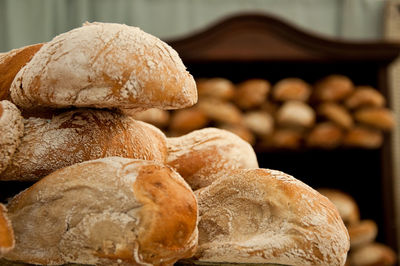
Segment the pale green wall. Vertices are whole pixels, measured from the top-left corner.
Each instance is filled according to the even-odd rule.
[[[79,26],[86,21],[118,22],[138,26],[144,30],[161,38],[175,38],[205,27],[227,15],[243,12],[256,12],[273,14],[296,24],[302,28],[328,36],[355,39],[376,39],[381,38],[383,9],[385,1],[381,0],[0,0],[0,52],[26,45],[50,40],[56,35]]]

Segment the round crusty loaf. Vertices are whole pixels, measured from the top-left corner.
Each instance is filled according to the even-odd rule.
[[[197,85],[199,97],[210,97],[217,98],[223,100],[229,100],[233,98],[235,91],[235,86],[232,82],[227,79],[223,78],[204,78],[202,79],[198,79],[196,83]]]
[[[317,82],[314,87],[313,98],[319,101],[338,101],[342,100],[352,93],[354,89],[354,85],[352,81],[346,76],[340,75],[330,75],[322,79]]]
[[[20,143],[24,130],[23,119],[17,107],[7,100],[2,100],[4,101],[0,101],[0,173],[5,170],[10,163],[15,152]]]
[[[209,186],[195,192],[199,206],[199,246],[195,256],[198,260],[216,262],[271,263],[290,265],[344,265],[349,247],[349,236],[336,208],[328,199],[298,180],[281,172],[267,169],[240,169],[231,171],[221,172],[217,174],[214,182]]]
[[[385,105],[386,101],[383,95],[377,90],[369,86],[357,86],[352,94],[346,99],[345,103],[348,108],[353,109],[359,108],[362,107],[382,107]]]
[[[164,109],[173,109],[191,106],[197,101],[197,91],[194,79],[186,70],[176,51],[159,39],[142,31],[138,28],[120,24],[108,23],[86,23],[84,26],[59,35],[43,46],[26,66],[19,71],[11,86],[11,95],[14,102],[19,106],[25,109],[33,109],[42,106],[57,108],[73,106],[79,107],[118,108],[133,108],[143,109],[153,107]]]
[[[347,227],[349,232],[351,249],[355,249],[362,246],[373,242],[377,236],[378,230],[377,224],[372,220],[363,220],[356,224],[350,225]]]
[[[56,170],[73,164],[90,160],[112,156],[118,156],[129,158],[152,160],[164,163],[167,157],[166,137],[160,130],[153,126],[124,115],[104,110],[76,109],[54,117],[50,120],[38,118],[29,118],[24,121],[25,130],[19,146],[7,168],[0,175],[0,180],[37,180]]]
[[[12,227],[10,222],[7,216],[7,211],[4,205],[0,204],[0,256],[1,258],[4,253],[11,251],[10,250],[14,248],[15,241]]]
[[[34,55],[43,45],[42,43],[27,46],[17,49],[12,50],[6,53],[1,53],[0,56],[0,100],[10,99],[10,87],[15,77],[22,67],[26,65],[30,61]]]
[[[15,249],[5,255],[5,259],[37,264],[57,265],[69,262],[86,264],[105,265],[172,265],[176,260],[193,255],[197,242],[197,202],[192,190],[177,173],[170,168],[153,161],[136,160],[117,157],[111,157],[82,163],[61,169],[44,178],[28,189],[15,196],[9,204],[9,217],[13,224],[16,237]]]
[[[307,102],[311,94],[311,86],[303,80],[298,78],[286,78],[281,80],[275,84],[272,90],[272,95],[275,100],[282,101],[289,101],[293,100]]]
[[[204,128],[180,137],[170,138],[167,139],[168,153],[167,164],[175,168],[191,187],[194,190],[210,185],[214,180],[212,175],[221,171],[230,169],[253,168],[258,168],[258,162],[254,151],[250,144],[245,141],[238,136],[226,130],[214,128]]]
[[[355,266],[392,266],[396,265],[397,257],[396,253],[389,247],[385,245],[378,243],[372,243],[351,251],[349,257],[350,265]]]
[[[237,89],[235,93],[234,102],[242,109],[249,109],[257,107],[264,103],[268,94],[270,90],[271,85],[267,80],[259,79],[249,79],[237,85]]]

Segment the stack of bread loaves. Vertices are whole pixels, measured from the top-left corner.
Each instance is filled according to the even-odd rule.
[[[339,190],[323,188],[317,190],[323,195],[327,197],[337,208],[348,230],[350,238],[350,251],[346,265],[353,266],[367,266],[380,265],[391,266],[396,264],[396,254],[391,248],[383,244],[375,242],[378,231],[377,224],[372,220],[360,220],[360,215],[359,208],[355,200],[350,195]]]
[[[167,138],[160,130],[149,124],[135,120],[131,115],[150,108],[173,109],[188,107],[197,102],[196,84],[173,49],[160,40],[133,27],[108,23],[88,23],[83,26],[58,36],[49,42],[17,49],[0,55],[0,177],[2,192],[8,181],[28,180],[36,183],[11,198],[5,206],[0,207],[0,263],[18,262],[45,265],[61,265],[67,263],[99,265],[171,265],[183,258],[212,262],[276,263],[292,265],[344,265],[349,247],[348,233],[335,207],[326,197],[292,177],[280,172],[259,168],[253,147],[234,134],[222,129],[206,128],[178,137]]]
[[[199,92],[199,103],[192,108],[173,111],[170,115],[167,111],[157,110],[150,110],[137,114],[136,118],[153,124],[161,128],[169,135],[179,135],[210,125],[229,130],[237,134],[250,143],[261,149],[296,149],[304,147],[331,149],[342,146],[346,147],[379,148],[383,142],[383,132],[390,131],[394,125],[394,118],[392,112],[385,107],[386,101],[379,91],[369,86],[355,86],[348,77],[341,75],[330,75],[320,80],[313,86],[298,78],[285,78],[272,85],[267,80],[259,79],[250,79],[236,85],[224,78],[198,79],[197,84]]]

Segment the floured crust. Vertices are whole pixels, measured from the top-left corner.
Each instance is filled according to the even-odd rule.
[[[14,248],[15,241],[14,236],[13,230],[10,222],[7,216],[7,211],[4,205],[0,204],[0,256],[1,258],[4,253],[10,252],[9,251]]]
[[[0,101],[0,175],[7,167],[10,164],[15,152],[17,148],[20,144],[21,140],[24,130],[23,119],[17,107],[7,100],[2,100],[4,101]]]
[[[18,73],[11,86],[11,95],[14,102],[19,106],[25,109],[38,108],[42,106],[56,108],[60,108],[72,106],[80,107],[117,108],[145,108],[156,107],[162,109],[176,109],[190,106],[197,102],[197,91],[194,79],[186,70],[176,51],[159,39],[142,31],[138,28],[120,24],[108,23],[88,23],[83,26],[57,36],[51,41],[45,44],[26,66]]]
[[[43,43],[38,43],[40,44],[36,44],[12,50],[6,53],[1,53],[0,56],[0,100],[10,99],[10,87],[15,77],[22,67],[26,65],[30,61],[34,55],[43,45]]]
[[[245,141],[238,136],[226,130],[214,128],[204,128],[180,137],[171,138],[167,138],[168,154],[167,162],[171,167],[175,168],[191,187],[194,190],[210,185],[214,180],[212,175],[224,170],[246,168],[258,168],[258,162],[254,151],[250,144]]]
[[[31,118],[24,120],[25,130],[19,146],[6,170],[0,174],[0,180],[37,180],[56,170],[73,164],[90,160],[112,156],[119,156],[129,158],[152,160],[165,163],[167,155],[166,137],[160,130],[153,126],[143,122],[135,120],[131,117],[109,111],[103,110],[78,109],[73,111],[66,112],[54,117],[50,120],[38,118]]]
[[[15,249],[4,256],[9,260],[17,260],[29,263],[52,265],[71,263],[106,265],[172,265],[175,261],[192,255],[197,243],[197,203],[193,192],[179,175],[170,168],[152,161],[135,160],[116,157],[111,157],[78,164],[61,169],[44,178],[28,189],[14,197],[9,205],[9,217],[13,223],[16,236]]]
[[[217,173],[216,181],[209,186],[195,192],[198,200],[200,217],[199,226],[199,247],[195,256],[198,260],[217,262],[274,263],[289,265],[344,265],[349,247],[349,236],[336,208],[328,199],[298,180],[281,172],[267,169],[241,169]]]

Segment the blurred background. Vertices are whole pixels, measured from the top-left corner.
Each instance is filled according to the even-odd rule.
[[[276,169],[286,172],[319,190],[336,204],[350,233],[351,243],[348,265],[396,265],[399,252],[400,234],[400,63],[400,1],[363,0],[115,0],[0,0],[0,53],[27,45],[51,40],[54,36],[80,26],[87,21],[115,22],[135,26],[166,41],[177,50],[188,69],[196,79],[199,93],[199,104],[184,110],[170,111],[152,110],[134,115],[138,119],[154,124],[171,137],[179,136],[204,127],[213,126],[233,131],[254,146],[261,167]],[[359,259],[364,254],[373,254],[369,261]]]

